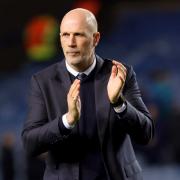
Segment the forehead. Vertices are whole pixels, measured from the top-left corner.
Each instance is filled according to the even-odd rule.
[[[64,17],[61,23],[60,28],[61,32],[64,31],[85,31],[90,30],[90,27],[85,18],[86,17],[76,15],[72,16],[73,15]]]

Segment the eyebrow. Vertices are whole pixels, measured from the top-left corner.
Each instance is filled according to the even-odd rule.
[[[87,33],[83,32],[79,32],[81,31],[77,32],[79,31],[75,32],[70,32],[64,31],[66,32],[60,32],[59,35],[71,34],[76,35],[85,35]]]

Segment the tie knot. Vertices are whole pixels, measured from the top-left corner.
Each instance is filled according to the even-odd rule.
[[[76,77],[77,79],[82,80],[86,78],[88,76],[84,73],[79,73]]]

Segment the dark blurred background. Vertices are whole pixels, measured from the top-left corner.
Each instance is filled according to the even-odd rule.
[[[180,180],[180,105],[180,41],[180,1],[170,0],[159,0],[153,1],[143,0],[139,1],[131,0],[75,0],[37,0],[26,1],[20,0],[15,1],[7,0],[1,0],[0,3],[0,180],[41,180],[44,168],[44,159],[43,155],[37,158],[30,158],[26,156],[22,146],[21,137],[21,130],[26,117],[27,111],[28,94],[31,75],[36,72],[58,61],[62,60],[63,56],[60,46],[59,39],[59,24],[63,15],[72,8],[80,7],[90,9],[96,16],[99,23],[99,30],[101,34],[101,40],[96,52],[103,57],[119,60],[134,66],[138,81],[145,102],[151,112],[156,125],[156,132],[153,141],[145,147],[134,146],[139,160],[142,166],[145,180],[158,180],[162,178],[165,180]]]

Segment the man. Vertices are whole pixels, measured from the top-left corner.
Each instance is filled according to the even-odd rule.
[[[147,144],[153,136],[153,123],[150,117],[149,113],[142,100],[134,72],[132,68],[119,62],[103,59],[95,54],[95,48],[98,44],[100,38],[100,34],[97,29],[97,24],[96,19],[90,11],[78,8],[70,11],[63,18],[60,27],[60,38],[63,51],[65,56],[65,60],[53,65],[42,71],[36,74],[32,78],[32,86],[30,100],[29,114],[22,133],[23,142],[27,152],[32,155],[38,155],[42,153],[47,152],[46,168],[44,176],[45,180],[53,180],[57,179],[62,180],[123,180],[127,179],[136,180],[142,179],[141,173],[141,169],[136,159],[131,143],[131,139],[140,144]]]

